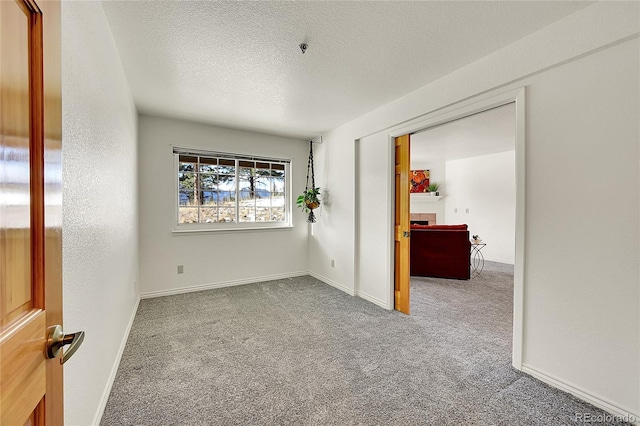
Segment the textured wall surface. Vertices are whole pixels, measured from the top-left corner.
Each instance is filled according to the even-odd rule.
[[[221,128],[179,120],[159,118],[141,115],[139,120],[140,150],[140,267],[141,291],[143,295],[182,291],[197,286],[222,286],[242,282],[280,278],[287,275],[306,274],[308,270],[308,226],[305,215],[298,209],[292,210],[294,228],[283,229],[197,233],[171,233],[175,223],[175,182],[172,144],[182,147],[268,157],[291,159],[293,199],[304,190],[307,167],[308,144],[301,140]],[[184,274],[177,274],[177,265],[184,266]]]
[[[388,243],[370,249],[374,252],[356,259],[355,235],[357,229],[390,229],[391,214],[371,213],[371,220],[364,219],[356,209],[358,193],[355,185],[356,167],[356,140],[480,94],[496,93],[527,85],[527,160],[524,363],[541,377],[617,412],[640,413],[638,381],[640,367],[638,291],[640,250],[639,246],[638,107],[638,63],[639,4],[631,2],[599,2],[441,79],[328,133],[317,155],[322,173],[318,182],[330,195],[331,203],[326,204],[310,243],[310,271],[353,292],[357,270],[367,269],[373,299],[392,295],[388,262],[381,262],[390,252],[391,231],[387,236]],[[386,157],[370,163],[389,167],[392,151],[386,142],[366,158]],[[378,204],[391,204],[391,192],[381,188]],[[597,227],[603,218],[615,218],[615,226]],[[329,258],[342,258],[341,268],[330,268]],[[607,193],[594,205],[594,194]],[[378,167],[363,173],[386,173]]]
[[[136,283],[138,279],[137,124],[137,115],[118,55],[100,2],[62,2],[63,196],[63,257],[64,325],[66,332],[85,330],[86,337],[81,348],[65,366],[65,423],[69,425],[89,425],[98,420],[106,402],[105,392],[110,388],[120,348],[138,298]]]

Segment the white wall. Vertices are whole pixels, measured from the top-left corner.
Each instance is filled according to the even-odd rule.
[[[119,359],[137,303],[138,257],[137,146],[137,114],[112,37],[100,2],[61,2],[62,34],[63,206],[63,265],[64,327],[66,332],[84,330],[86,334],[83,346],[64,367],[65,423],[69,425],[89,425],[100,421]]]
[[[516,209],[515,166],[515,150],[507,152],[451,161],[447,162],[446,175],[448,194],[445,200],[446,211],[445,223],[450,224],[466,223],[469,227],[470,236],[476,234],[487,244],[482,250],[485,259],[505,263],[513,264],[515,256],[515,213]]]
[[[358,160],[358,168],[356,189],[359,200],[356,218],[356,237],[355,245],[357,256],[355,294],[379,305],[386,305],[390,297],[390,287],[379,284],[392,280],[393,269],[389,263],[391,251],[389,227],[385,225],[394,214],[390,193],[394,190],[395,181],[391,179],[388,172],[390,159],[395,155],[395,151],[391,152],[391,145],[388,137],[383,134],[376,134],[365,138],[356,143],[356,156]],[[370,224],[377,224],[371,228]],[[377,265],[373,269],[370,265]],[[344,241],[348,238],[345,234]]]
[[[389,263],[379,261],[388,256],[389,244],[380,244],[356,258],[356,231],[385,230],[387,241],[391,241],[391,211],[357,211],[356,162],[363,175],[386,172],[389,184],[392,178],[390,141],[376,140],[369,146],[362,142],[358,149],[361,158],[356,158],[356,140],[478,95],[484,96],[527,85],[526,115],[526,231],[523,362],[528,371],[612,411],[640,414],[640,392],[637,380],[640,376],[639,259],[639,207],[640,179],[638,175],[639,57],[639,4],[632,2],[598,2],[451,74],[328,133],[316,156],[323,165],[319,181],[331,196],[331,205],[326,205],[310,241],[310,268],[312,272],[350,290],[355,288],[355,272],[366,269],[370,275],[370,299],[391,297]],[[391,190],[380,188],[378,206],[391,204]],[[330,268],[329,258],[339,258],[340,268]],[[387,171],[367,168],[387,164]],[[603,218],[614,218],[603,225]]]
[[[308,143],[300,140],[222,128],[185,121],[140,115],[139,123],[140,157],[140,283],[143,297],[181,292],[198,288],[210,288],[304,274],[308,274],[308,226],[305,215],[298,209],[292,211],[294,228],[285,229],[181,234],[171,232],[175,222],[174,193],[175,183],[172,144],[183,147],[270,157],[292,159],[293,199],[304,190],[307,166]],[[184,274],[177,274],[177,265],[184,265]]]

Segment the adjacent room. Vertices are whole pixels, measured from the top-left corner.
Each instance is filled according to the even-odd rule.
[[[466,117],[412,134],[410,151],[412,185],[410,197],[410,213],[412,228],[412,275],[465,279],[481,275],[485,260],[513,265],[515,258],[516,176],[515,161],[515,103],[506,105]],[[435,225],[467,225],[464,233],[444,232],[455,229],[436,229],[426,227]],[[441,233],[443,237],[427,237],[423,244],[424,234],[428,235],[427,231]],[[444,261],[435,262],[433,256],[445,256]],[[470,240],[476,243],[472,252],[467,245]],[[447,263],[450,267],[440,267],[436,263]],[[472,266],[470,275],[466,269],[468,264]],[[459,264],[460,270],[455,269]]]
[[[510,364],[512,353],[516,192],[515,147],[516,124],[515,103],[504,105],[411,134],[411,168],[412,185],[410,197],[411,233],[411,315],[433,315],[432,311],[436,312],[434,327],[442,322],[467,331],[465,346],[471,348],[468,352],[490,354],[492,358],[482,361],[483,365]]]
[[[620,1],[481,2],[348,2],[64,1],[60,5],[61,112],[61,168],[46,179],[61,179],[61,196],[47,199],[47,209],[61,211],[64,330],[85,332],[83,344],[64,365],[64,418],[67,425],[214,424],[584,424],[636,424],[640,418],[640,3]],[[481,252],[463,254],[469,280],[415,273],[409,316],[394,310],[394,140],[411,132],[411,170],[427,172],[434,191],[410,195],[412,221],[441,225],[467,225],[464,244]],[[15,202],[4,193],[1,187],[2,206]]]

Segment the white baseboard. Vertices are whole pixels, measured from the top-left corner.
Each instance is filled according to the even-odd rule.
[[[363,292],[358,291],[355,295],[366,300],[383,308],[388,310],[393,308],[389,308],[386,302],[373,296],[367,294]]]
[[[615,416],[620,416],[628,421],[640,426],[640,414],[631,412],[631,411],[617,405],[613,402],[599,396],[594,395],[588,391],[577,386],[569,383],[550,374],[541,371],[533,367],[527,365],[522,363],[522,371],[547,384],[576,396],[576,397],[589,403],[610,413]]]
[[[141,299],[145,299],[166,296],[213,289],[235,286],[282,279],[297,277],[306,275],[310,275],[308,271],[298,271],[289,273],[272,275],[266,276],[254,277],[246,279],[226,281],[224,282],[204,284],[195,286],[184,287],[158,291],[146,292],[141,294]]]
[[[487,257],[485,255],[484,259],[487,261],[495,262],[505,264],[512,265],[512,267],[515,263],[514,260],[503,259],[499,258]]]
[[[354,290],[347,287],[332,280],[328,278],[311,271],[310,270],[307,274],[323,282],[344,292],[352,296],[356,296]]]
[[[141,297],[138,297],[133,309],[116,357],[115,361],[112,368],[97,411],[93,421],[92,425],[98,426],[99,425],[105,410],[116,376],[121,360],[137,311]]]
[[[328,278],[311,271],[310,270],[309,275],[327,284],[348,294],[352,296],[356,296],[364,299],[381,307],[385,309],[389,309],[386,302],[382,300],[362,292],[355,291]]]

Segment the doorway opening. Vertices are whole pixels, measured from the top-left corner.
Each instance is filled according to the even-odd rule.
[[[435,258],[415,260],[427,252],[401,256],[395,252],[399,247],[395,240],[393,246],[393,272],[408,268],[414,275],[432,275],[436,279],[461,278],[465,277],[443,275],[442,270],[425,272],[411,263],[451,265],[455,262],[445,256],[465,256],[455,245],[466,245],[467,257],[457,268],[467,268],[466,273],[471,275],[475,266],[475,276],[470,281],[461,281],[470,286],[481,279],[488,278],[496,268],[505,272],[501,265],[514,265],[511,273],[513,281],[512,314],[512,365],[520,370],[522,351],[522,326],[524,233],[524,88],[502,97],[455,110],[426,122],[418,123],[389,134],[395,142],[400,136],[419,141],[424,138],[444,135],[449,132],[451,138],[458,138],[468,123],[482,123],[484,118],[495,119],[501,116],[508,125],[510,149],[505,151],[505,141],[490,139],[455,144],[445,138],[441,141],[442,158],[420,164],[420,150],[411,153],[412,159],[408,168],[398,171],[398,162],[394,160],[395,174],[410,176],[412,170],[428,176],[429,182],[441,184],[437,196],[426,193],[412,196],[407,205],[402,189],[396,189],[393,198],[396,214],[411,205],[407,222],[411,222],[411,212],[415,222],[420,222],[421,214],[429,213],[436,225],[444,225],[445,229],[437,231],[440,235],[434,244],[447,245],[446,253],[437,253]],[[416,247],[421,251],[423,242],[418,240],[428,231],[409,225],[408,229],[394,230],[396,241],[400,234],[409,231],[411,237],[410,250]],[[403,279],[404,275],[395,272],[393,286],[394,304],[396,294],[406,294],[410,298],[411,278]],[[481,131],[488,134],[494,121],[488,119]],[[469,241],[474,234],[483,240],[479,246]],[[464,225],[465,229],[448,229],[446,225]],[[463,241],[453,242],[454,234],[463,235]],[[485,266],[485,256],[489,267],[483,275],[481,266]],[[394,216],[394,228],[401,221]],[[500,194],[487,193],[492,189]]]

